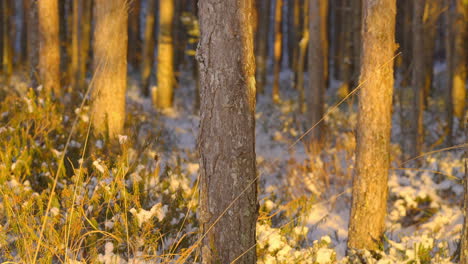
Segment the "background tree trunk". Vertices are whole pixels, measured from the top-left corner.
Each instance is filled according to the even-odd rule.
[[[174,64],[174,51],[173,34],[174,12],[174,0],[159,0],[159,25],[158,48],[157,80],[157,90],[156,94],[153,94],[153,101],[156,107],[162,109],[172,107],[173,103],[173,90],[175,85]]]
[[[142,92],[144,96],[149,97],[151,93],[150,83],[150,79],[153,66],[154,62],[154,53],[155,37],[154,30],[155,20],[156,0],[148,0],[146,3],[146,14],[145,21],[144,38],[143,43],[141,72]],[[165,1],[161,0],[159,1]]]
[[[38,2],[39,32],[39,65],[40,79],[46,91],[49,93],[53,92],[55,96],[61,96],[60,75],[60,52],[59,29],[59,25],[58,0],[42,0]]]
[[[299,44],[299,53],[297,63],[297,70],[298,72],[297,76],[296,89],[299,94],[299,101],[298,99],[299,111],[300,113],[304,113],[306,109],[305,110],[304,100],[305,96],[304,95],[304,71],[308,44],[309,42],[309,23],[308,25],[309,18],[308,14],[309,10],[309,0],[304,1],[303,12],[304,23],[302,35],[302,38]]]
[[[455,0],[455,8],[453,18],[453,42],[454,47],[453,54],[453,72],[452,95],[454,116],[462,122],[465,111],[466,97],[467,62],[467,44],[468,22],[468,3],[463,0]],[[463,128],[461,124],[459,128]]]
[[[2,26],[4,27],[3,42],[3,62],[4,72],[6,79],[6,83],[9,83],[9,80],[13,72],[14,48],[13,30],[14,20],[13,12],[14,10],[14,2],[11,0],[4,0],[2,12],[4,17],[4,23]]]
[[[142,0],[131,0],[129,9],[128,32],[128,36],[130,45],[128,45],[128,60],[132,65],[136,71],[139,71],[142,56],[141,51],[142,47],[141,34],[141,27],[140,20],[141,8]]]
[[[350,217],[348,244],[348,250],[359,249],[375,250],[379,249],[385,225],[387,197],[387,185],[389,162],[392,99],[393,91],[393,58],[396,47],[394,36],[395,32],[395,23],[396,5],[395,0],[363,0],[363,23],[362,28],[363,50],[360,82],[366,81],[361,88],[359,96],[359,105],[355,170],[355,174],[353,178],[352,205]]]
[[[463,202],[464,222],[460,242],[460,264],[468,264],[468,145],[465,149],[464,164],[465,168],[464,185],[464,197]],[[464,123],[465,138],[468,138],[468,118],[465,118]]]
[[[113,139],[123,131],[125,116],[125,96],[127,81],[127,10],[127,0],[95,0],[95,24],[93,48],[94,52],[93,69],[94,67],[94,79],[91,98],[91,111],[92,123],[95,134],[103,134]]]
[[[92,0],[81,0],[82,2],[80,6],[79,14],[80,20],[80,34],[79,57],[79,78],[78,76],[79,84],[80,88],[84,89],[86,85],[86,78],[88,70],[88,64],[90,55],[91,37],[92,13],[93,6],[92,4]]]
[[[326,35],[327,37],[326,25],[323,24],[327,21],[326,15],[327,5],[327,0],[310,0],[309,11],[309,31],[310,35],[309,50],[309,86],[307,98],[308,127],[311,127],[319,122],[319,120],[323,117],[325,104],[326,71],[326,67],[328,67],[327,58],[327,42]],[[322,121],[318,126],[313,129],[310,134],[311,143],[318,143],[322,141],[324,126]]]
[[[4,54],[4,41],[5,37],[4,32],[6,32],[5,19],[6,17],[4,13],[5,8],[4,7],[4,0],[0,0],[0,74],[3,74],[3,70],[4,68],[3,64]]]
[[[38,26],[37,9],[37,1],[31,0],[25,0],[25,15],[27,35],[27,68],[29,72],[30,84],[33,88],[37,86],[37,77],[38,55],[38,31],[37,24]]]
[[[200,163],[200,221],[202,233],[209,232],[203,240],[202,251],[202,263],[229,263],[238,257],[237,263],[256,264],[255,236],[256,232],[257,204],[256,164],[255,145],[255,65],[253,48],[253,0],[227,0],[220,2],[216,0],[199,0],[201,37],[198,53],[201,85],[201,118],[199,139]],[[238,195],[241,195],[224,216],[215,224],[216,220],[220,215]],[[213,229],[208,230],[214,224]]]
[[[280,87],[280,77],[282,58],[282,16],[283,0],[276,0],[275,9],[274,37],[274,68],[273,72],[274,76],[272,96],[274,102],[279,102],[280,100],[279,85]]]
[[[268,29],[270,13],[270,0],[264,0],[262,1],[256,1],[258,13],[257,20],[258,20],[258,24],[255,44],[256,48],[256,84],[257,93],[263,93],[265,86],[267,78],[268,46]]]
[[[453,56],[453,40],[452,15],[450,2],[447,2],[444,7],[448,9],[445,13],[445,29],[446,27],[445,36],[445,56],[447,67],[447,89],[445,98],[446,114],[446,120],[447,124],[446,131],[447,136],[446,141],[446,146],[452,146],[453,142],[453,121],[454,117],[453,112],[452,95],[453,85],[453,71],[454,67]]]

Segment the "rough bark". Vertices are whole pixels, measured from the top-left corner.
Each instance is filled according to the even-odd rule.
[[[412,99],[410,121],[411,119],[411,136],[408,142],[409,145],[406,149],[410,158],[416,157],[421,153],[424,140],[424,129],[423,124],[424,102],[425,68],[425,60],[424,62],[425,55],[423,50],[420,48],[424,46],[424,36],[423,19],[425,0],[415,0],[413,11],[413,34],[412,45],[413,43],[412,52],[413,57],[412,78]]]
[[[348,249],[358,249],[377,250],[381,244],[385,223],[387,196],[387,182],[388,178],[391,122],[391,115],[393,88],[393,63],[392,58],[396,49],[395,38],[395,19],[396,9],[395,0],[363,0],[363,17],[362,34],[363,44],[360,82],[366,81],[361,88],[359,96],[359,105],[355,173],[353,179],[352,202],[348,238]]]
[[[151,93],[150,84],[150,78],[153,66],[154,60],[154,49],[155,41],[154,30],[155,20],[156,0],[148,0],[146,8],[145,24],[144,33],[144,38],[143,43],[141,72],[142,92],[144,96],[149,97]]]
[[[38,5],[39,31],[39,72],[40,80],[48,94],[52,92],[55,96],[61,96],[60,77],[60,52],[59,27],[58,0],[39,0]]]
[[[468,54],[467,50],[468,24],[468,3],[463,0],[456,0],[455,8],[453,18],[453,49],[453,71],[452,96],[454,116],[461,121],[463,118],[465,112],[466,98],[466,81],[468,76],[467,61]]]
[[[266,82],[267,72],[268,50],[268,31],[270,12],[270,0],[266,0],[262,1],[256,1],[257,8],[258,12],[258,24],[255,45],[256,43],[256,87],[257,93],[263,93]]]
[[[307,100],[308,128],[316,125],[323,116],[324,112],[326,80],[326,67],[328,67],[327,58],[327,38],[326,28],[323,24],[328,20],[326,18],[327,0],[310,0],[309,9],[309,33],[310,37],[309,48],[309,87],[307,96]],[[323,140],[324,126],[322,121],[310,132],[310,138],[311,144],[319,143]]]
[[[125,119],[125,96],[127,81],[127,43],[128,39],[127,28],[127,0],[95,0],[94,12],[95,18],[95,24],[93,48],[94,54],[93,62],[94,74],[94,78],[91,97],[91,108],[92,124],[94,129],[94,133],[107,136],[111,139],[122,133]]]
[[[142,0],[131,0],[129,8],[128,33],[128,37],[130,45],[128,45],[128,60],[138,72],[140,65],[142,56],[141,52],[142,48],[141,31],[140,18],[141,6]]]
[[[279,102],[280,100],[279,85],[280,87],[280,76],[282,57],[282,18],[283,0],[276,0],[275,6],[275,10],[274,37],[274,68],[273,72],[274,76],[272,96],[274,102]]]
[[[157,89],[155,94],[153,94],[153,102],[157,108],[162,109],[173,107],[173,92],[175,84],[174,65],[174,53],[173,32],[174,10],[174,0],[159,0],[159,24],[158,47],[157,81]]]
[[[199,0],[201,36],[198,52],[201,86],[201,118],[199,140],[200,164],[200,223],[203,233],[208,232],[202,242],[202,263],[230,263],[239,257],[235,263],[256,263],[255,239],[257,212],[257,189],[255,156],[255,67],[253,47],[253,0]],[[225,215],[215,222],[232,201],[233,203]]]

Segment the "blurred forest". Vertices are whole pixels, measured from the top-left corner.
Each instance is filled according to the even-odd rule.
[[[355,263],[468,263],[468,172],[468,112],[467,108],[468,52],[468,0],[33,0],[0,0],[0,263]]]

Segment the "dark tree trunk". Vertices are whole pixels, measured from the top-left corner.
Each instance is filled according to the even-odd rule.
[[[266,82],[267,73],[268,51],[268,31],[270,12],[270,0],[266,0],[262,1],[256,1],[256,9],[258,10],[258,14],[257,18],[258,22],[256,38],[256,83],[256,87],[257,93],[263,93]]]
[[[395,39],[395,21],[396,7],[395,0],[363,0],[362,36],[363,42],[361,71],[360,82],[366,81],[359,92],[359,111],[358,116],[355,173],[353,180],[352,203],[349,228],[348,250],[378,250],[382,242],[384,229],[387,204],[387,183],[390,160],[390,140],[393,85],[393,59],[396,48]]]
[[[203,239],[202,248],[202,263],[232,263],[235,259],[237,263],[255,264],[256,260],[255,240],[257,212],[257,192],[255,142],[255,65],[253,48],[253,0],[227,0],[220,2],[216,0],[199,0],[201,37],[198,53],[201,85],[201,118],[199,140],[200,164],[200,224],[202,228],[202,234],[208,233]],[[227,210],[226,215],[221,215],[232,202],[232,206]]]
[[[143,46],[142,55],[141,76],[142,88],[142,92],[145,97],[149,97],[151,93],[150,82],[151,73],[153,68],[154,60],[155,36],[154,32],[155,22],[156,0],[147,0],[146,13]]]
[[[130,0],[129,14],[128,27],[129,41],[130,45],[128,45],[128,59],[131,64],[138,73],[139,70],[142,56],[141,52],[142,46],[140,17],[142,0]]]
[[[275,7],[274,40],[274,68],[273,72],[274,76],[273,87],[272,98],[274,102],[280,102],[280,76],[282,60],[282,18],[283,0],[276,0]]]

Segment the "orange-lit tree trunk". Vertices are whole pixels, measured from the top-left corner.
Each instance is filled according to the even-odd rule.
[[[268,51],[268,31],[270,11],[270,0],[264,0],[262,1],[256,1],[257,17],[258,22],[255,45],[256,43],[256,87],[257,93],[263,93],[265,88],[267,73]]]
[[[173,104],[173,92],[175,84],[174,65],[174,52],[173,33],[174,11],[174,0],[159,0],[159,24],[158,47],[157,81],[157,87],[156,92],[153,96],[153,102],[156,107],[160,109],[170,108]]]
[[[255,142],[255,70],[253,35],[253,0],[199,0],[201,34],[198,55],[201,85],[201,114],[199,139],[200,165],[200,204],[199,219],[203,234],[207,232],[202,241],[201,250],[202,263],[208,264],[223,263],[237,263],[252,264],[256,263],[256,253],[255,246],[257,211],[257,194]],[[230,206],[226,214],[221,217],[219,216]]]
[[[81,0],[73,0],[72,8],[71,29],[71,50],[70,73],[71,81],[70,79],[71,89],[73,90],[77,89],[79,86],[80,71],[79,64],[80,56],[79,52],[80,34],[79,13],[80,5]]]
[[[465,112],[466,100],[466,81],[468,76],[467,61],[468,53],[467,49],[468,25],[468,3],[464,0],[456,0],[456,2],[453,17],[453,71],[452,93],[453,111],[455,117],[462,121]]]
[[[94,74],[94,81],[92,86],[91,103],[91,111],[92,123],[95,134],[100,134],[112,139],[116,138],[123,131],[125,116],[125,96],[127,81],[127,43],[128,39],[127,30],[127,0],[95,0],[95,7],[94,11],[95,19],[95,24],[93,48],[94,54],[93,62]]]
[[[280,76],[282,57],[282,16],[283,0],[276,0],[275,9],[274,40],[274,76],[272,96],[274,102],[279,102],[280,100],[279,85],[280,87]]]
[[[4,51],[4,41],[5,35],[4,37],[4,32],[6,32],[5,22],[4,18],[6,18],[5,14],[4,13],[5,8],[4,7],[4,1],[0,0],[0,74],[3,74],[3,69],[4,69],[3,65]]]
[[[150,79],[153,66],[154,62],[154,52],[155,38],[154,34],[155,20],[156,4],[156,0],[149,0],[147,1],[145,21],[144,36],[142,53],[141,68],[141,72],[142,92],[144,96],[149,97],[151,93],[150,84]]]
[[[327,33],[326,29],[327,13],[328,4],[326,0],[310,0],[309,9],[309,33],[310,37],[309,48],[309,87],[307,97],[308,128],[316,125],[323,116],[324,112],[325,102],[326,78],[328,64],[327,62]],[[310,132],[310,140],[313,146],[315,143],[319,143],[323,141],[324,131],[324,126],[322,121]]]
[[[355,173],[353,180],[352,201],[348,237],[348,248],[351,254],[353,250],[378,250],[382,240],[385,224],[387,197],[387,183],[390,158],[390,140],[393,85],[393,57],[396,49],[395,38],[395,23],[396,5],[395,0],[363,0],[362,36],[363,44],[360,82],[366,81],[362,86],[359,95],[359,111],[358,116]]]
[[[60,53],[59,30],[58,0],[39,0],[38,5],[39,31],[39,72],[40,80],[48,94],[52,92],[56,96],[61,96],[60,77]]]

